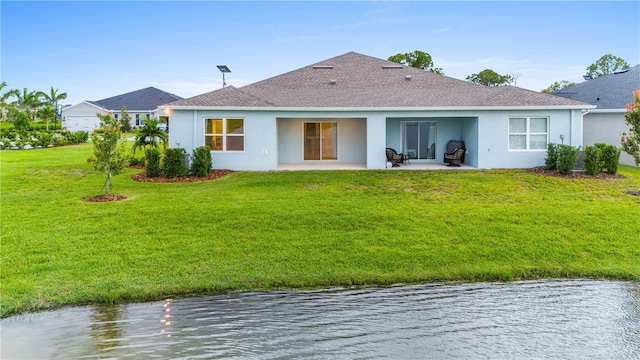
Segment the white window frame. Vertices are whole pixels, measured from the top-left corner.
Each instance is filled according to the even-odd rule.
[[[246,148],[246,118],[240,117],[204,117],[203,120],[204,129],[203,142],[206,146],[206,136],[222,136],[222,143],[223,149],[219,150],[211,149],[211,152],[222,153],[220,152],[233,153],[244,153]],[[243,132],[242,134],[227,134],[227,119],[236,120],[242,120]],[[207,133],[207,120],[222,120],[222,134]],[[243,150],[227,150],[227,137],[242,137],[242,145]]]
[[[508,129],[507,144],[508,151],[531,151],[535,152],[540,151],[547,151],[547,146],[542,149],[531,149],[531,135],[546,135],[546,144],[549,145],[549,132],[550,122],[548,116],[510,116],[507,121],[508,121],[507,125]],[[537,133],[531,132],[531,119],[542,119],[546,119],[546,132],[542,133]],[[512,149],[510,139],[512,135],[526,135],[525,148],[523,149]],[[511,132],[511,119],[526,119],[526,129],[524,133],[518,132]]]

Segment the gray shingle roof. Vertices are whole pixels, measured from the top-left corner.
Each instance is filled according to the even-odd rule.
[[[353,52],[345,54],[280,75],[239,88],[228,87],[191,98],[173,102],[169,106],[223,106],[288,108],[292,107],[345,108],[354,107],[377,108],[432,107],[466,107],[519,106],[579,106],[585,104],[572,100],[510,86],[496,87],[488,87],[406,66]]]
[[[159,106],[178,100],[181,100],[182,98],[173,94],[168,93],[153,87],[149,87],[144,89],[139,90],[92,102],[92,103],[113,111],[119,111],[124,106],[126,106],[128,110],[143,110],[150,111],[154,110]]]
[[[640,64],[625,71],[603,76],[590,80],[553,92],[551,93],[554,95],[587,103],[598,106],[596,109],[625,109],[625,105],[633,101],[633,90],[640,90]]]

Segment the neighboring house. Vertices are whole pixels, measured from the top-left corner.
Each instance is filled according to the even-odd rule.
[[[62,109],[62,128],[71,131],[84,131],[91,132],[96,128],[98,128],[100,122],[97,113],[104,115],[109,114],[108,110],[92,102],[84,101],[82,102]]]
[[[168,117],[158,108],[160,106],[183,98],[163,91],[153,87],[143,89],[96,101],[85,101],[84,102],[62,109],[63,127],[71,131],[91,131],[99,126],[100,121],[96,114],[97,113],[105,114],[110,113],[118,119],[121,115],[121,108],[126,105],[127,111],[131,118],[131,126],[136,127],[144,125],[145,118],[158,118],[168,122]]]
[[[239,88],[231,86],[190,98],[177,101],[160,107],[171,111],[170,147],[183,147],[189,152],[199,146],[211,146],[213,167],[237,170],[275,170],[293,164],[303,164],[311,169],[316,164],[358,164],[369,169],[383,169],[387,166],[386,147],[392,148],[411,157],[411,163],[442,163],[448,140],[463,140],[466,146],[465,163],[475,168],[528,168],[543,165],[548,142],[582,145],[582,114],[594,106],[580,102],[510,86],[488,87],[459,80],[357,53],[352,52]]]
[[[640,64],[631,68],[593,79],[553,92],[554,95],[595,105],[597,107],[585,114],[583,122],[583,145],[591,145],[598,143],[607,143],[620,147],[622,132],[629,133],[629,127],[625,122],[624,115],[626,111],[626,104],[633,103],[633,90],[640,90]],[[631,156],[623,152],[620,159],[620,163],[635,166],[635,162]]]

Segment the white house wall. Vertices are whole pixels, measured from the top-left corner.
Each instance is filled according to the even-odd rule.
[[[526,111],[487,111],[477,112],[478,116],[478,168],[488,169],[493,168],[530,168],[543,165],[547,154],[546,150],[532,150],[528,151],[516,150],[509,150],[509,117],[549,117],[548,141],[552,143],[562,143],[574,146],[582,146],[582,115],[580,110],[528,110]],[[565,136],[563,140],[559,139],[561,135]]]
[[[621,141],[622,133],[629,133],[629,126],[625,123],[623,111],[615,113],[605,113],[593,112],[584,116],[584,145],[593,145],[596,143],[605,143],[621,147]],[[626,165],[635,166],[634,158],[622,151],[620,158],[620,163]]]
[[[510,117],[549,117],[549,142],[560,143],[560,134],[564,135],[564,143],[576,146],[582,145],[582,113],[578,110],[531,110],[409,111],[299,111],[171,110],[169,139],[171,147],[183,147],[191,154],[194,148],[204,144],[204,119],[210,117],[245,118],[245,150],[241,152],[212,152],[213,167],[237,170],[276,170],[279,163],[296,162],[291,156],[302,156],[302,141],[295,143],[302,136],[301,119],[340,119],[339,132],[339,151],[347,146],[347,154],[340,152],[340,156],[359,161],[362,157],[362,148],[366,149],[366,161],[368,169],[383,169],[386,165],[385,148],[389,141],[394,141],[387,125],[387,118],[439,118],[437,160],[441,160],[449,136],[462,136],[468,149],[465,162],[479,168],[529,168],[543,165],[547,150],[529,151],[509,151],[508,146],[509,142],[508,129]],[[346,145],[345,133],[353,135],[354,145]],[[285,121],[296,119],[300,126]],[[348,122],[352,119],[367,119],[360,122]],[[356,135],[364,130],[366,137]],[[397,127],[399,141],[400,126]],[[456,121],[446,122],[453,117]]]

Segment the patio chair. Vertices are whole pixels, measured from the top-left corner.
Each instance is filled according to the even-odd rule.
[[[448,154],[448,153],[444,154],[444,162],[450,164],[447,166],[460,166],[460,165],[463,161],[464,154],[466,150],[466,149],[462,148],[458,148],[452,153]]]
[[[463,148],[461,149],[466,149],[466,147],[464,141],[460,140],[451,140],[447,143],[445,155],[447,154],[452,154],[454,153],[456,149]],[[461,163],[464,163],[465,159],[465,156],[463,152],[461,160]],[[443,162],[448,163],[446,155],[444,161]]]
[[[399,167],[399,163],[403,163],[404,161],[404,157],[402,153],[398,154],[394,149],[390,148],[386,148],[386,151],[387,161],[391,162],[393,168],[394,167]]]

